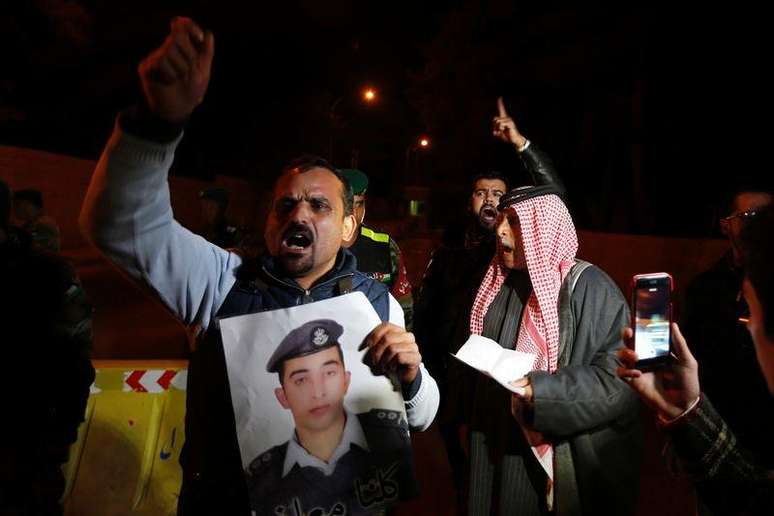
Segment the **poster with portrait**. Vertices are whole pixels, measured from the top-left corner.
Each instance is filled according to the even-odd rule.
[[[294,515],[374,514],[417,492],[406,414],[399,384],[388,376],[374,374],[369,366],[364,340],[381,321],[365,295],[357,292],[327,300],[284,309],[223,319],[220,323],[239,445],[253,514]]]

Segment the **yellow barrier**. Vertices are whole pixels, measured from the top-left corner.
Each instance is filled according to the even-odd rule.
[[[184,437],[186,361],[93,361],[97,372],[88,403],[84,422],[79,429],[78,441],[71,447],[69,461],[64,467],[66,485],[63,501],[66,516],[142,515],[175,515],[181,479],[179,456]]]

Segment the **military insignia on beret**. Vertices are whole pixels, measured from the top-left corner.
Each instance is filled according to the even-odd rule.
[[[321,327],[317,327],[313,332],[313,337],[312,341],[315,346],[321,346],[327,343],[329,339],[329,335],[327,331]]]

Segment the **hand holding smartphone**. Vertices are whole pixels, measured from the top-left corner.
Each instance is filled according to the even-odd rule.
[[[634,333],[634,350],[637,354],[637,369],[646,370],[658,367],[668,362],[670,355],[672,312],[672,304],[673,278],[667,273],[637,274],[632,279],[632,325]]]

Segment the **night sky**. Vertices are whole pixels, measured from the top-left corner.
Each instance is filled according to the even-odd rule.
[[[115,0],[5,0],[0,18],[0,144],[17,145],[95,159],[108,137],[117,112],[140,99],[136,67],[142,57],[162,42],[173,15],[189,15],[216,34],[216,55],[209,93],[191,120],[172,173],[208,179],[218,174],[244,176],[259,187],[267,187],[284,162],[306,151],[327,156],[333,134],[335,164],[348,166],[352,149],[357,149],[358,165],[372,177],[372,195],[399,199],[406,183],[430,186],[435,224],[442,224],[449,205],[463,205],[469,177],[475,169],[496,168],[510,173],[516,184],[526,180],[513,151],[492,140],[488,129],[498,95],[502,95],[523,134],[552,154],[569,189],[569,203],[580,229],[699,236],[712,235],[718,204],[739,183],[771,189],[769,93],[762,77],[768,74],[770,35],[765,16],[737,5],[696,9],[596,5],[588,2],[422,2],[286,1],[268,7],[260,2]],[[359,94],[366,85],[378,90],[377,102],[365,106]],[[420,135],[428,135],[433,143],[428,151],[409,150]],[[407,149],[411,158],[409,178],[405,175]]]

